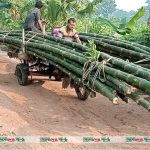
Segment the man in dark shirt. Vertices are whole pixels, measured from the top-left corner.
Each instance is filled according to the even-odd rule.
[[[43,26],[41,20],[41,15],[40,11],[43,6],[43,3],[41,1],[37,1],[39,2],[36,2],[35,7],[27,16],[25,20],[24,29],[27,31],[42,32],[43,34],[44,30],[43,32]]]

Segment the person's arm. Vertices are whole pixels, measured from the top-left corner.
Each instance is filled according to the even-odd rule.
[[[37,21],[41,31],[43,34],[43,25],[42,24],[40,11],[37,11],[35,14],[35,20]]]
[[[80,41],[79,37],[76,39],[77,43],[82,44],[81,39]]]
[[[61,27],[58,32],[58,35],[57,36],[61,38],[63,38],[64,34],[63,33],[63,27]]]
[[[41,20],[39,18],[38,23],[40,28],[43,34],[43,26]]]
[[[59,31],[58,32],[57,38],[58,37],[63,38],[63,33]]]
[[[74,38],[75,38],[77,43],[82,44],[82,43],[79,37],[78,33],[75,33]]]

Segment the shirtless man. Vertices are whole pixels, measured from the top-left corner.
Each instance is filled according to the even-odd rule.
[[[67,25],[62,27],[63,28],[60,28],[58,36],[68,41],[76,42],[80,44],[82,44],[79,38],[77,31],[75,29],[76,24],[76,20],[74,18],[70,18],[67,23]]]
[[[76,20],[74,18],[70,18],[67,23],[67,25],[62,27],[62,28],[59,29],[58,37],[60,37],[68,41],[75,42],[81,44],[82,44],[82,43],[79,38],[77,31],[75,29],[76,24]],[[67,88],[69,85],[69,83],[72,88],[74,86],[74,82],[67,74],[63,79],[62,86],[63,88]]]

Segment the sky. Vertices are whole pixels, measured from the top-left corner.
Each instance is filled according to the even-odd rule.
[[[128,11],[134,10],[134,11],[142,7],[143,6],[147,6],[146,1],[147,0],[114,0],[116,1],[117,9],[121,9],[125,11],[126,11],[130,12]]]

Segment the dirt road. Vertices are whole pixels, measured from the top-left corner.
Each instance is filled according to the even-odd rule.
[[[99,94],[93,99],[90,98],[86,101],[81,101],[77,99],[74,90],[70,89],[65,90],[61,88],[61,83],[59,82],[49,81],[48,78],[44,78],[41,80],[34,80],[33,83],[27,86],[22,86],[18,85],[16,78],[14,74],[15,67],[18,62],[17,60],[8,58],[5,53],[0,51],[0,136],[50,136],[54,135],[69,136],[106,136],[110,135],[114,136],[119,135],[137,135],[150,136],[150,114],[146,110],[139,106],[135,103],[131,101],[129,105],[121,101],[119,105],[115,106],[106,98]],[[0,144],[0,149],[34,149],[38,150],[51,149],[119,149],[148,149],[148,145],[138,144],[88,144],[90,145],[64,144],[61,145],[57,144]]]

